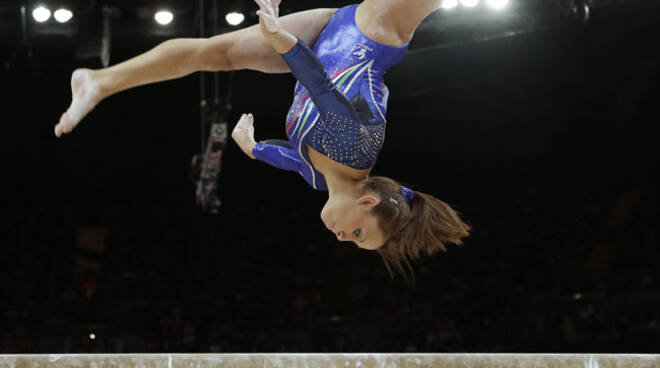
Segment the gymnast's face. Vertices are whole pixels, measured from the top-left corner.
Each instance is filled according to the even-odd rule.
[[[335,196],[327,201],[321,212],[321,218],[327,228],[336,235],[339,241],[352,241],[359,247],[364,249],[373,250],[378,249],[384,242],[384,237],[379,227],[377,218],[370,213],[371,209],[380,203],[378,197],[371,194],[367,194],[357,199],[346,196]]]

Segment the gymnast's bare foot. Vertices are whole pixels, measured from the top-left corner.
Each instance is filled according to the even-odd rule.
[[[89,69],[78,69],[73,72],[71,80],[72,98],[72,103],[68,109],[61,117],[58,124],[55,127],[55,135],[59,138],[63,134],[71,132],[79,123],[102,99],[100,84],[93,76],[93,71]]]

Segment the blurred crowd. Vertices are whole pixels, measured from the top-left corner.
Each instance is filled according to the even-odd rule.
[[[171,208],[165,203],[116,203],[105,208],[103,214],[83,219],[74,208],[55,210],[27,204],[16,208],[0,253],[0,353],[163,352],[343,352],[626,351],[660,352],[660,277],[659,256],[660,224],[655,212],[660,203],[657,190],[649,186],[597,186],[558,180],[552,183],[521,186],[506,197],[486,205],[455,204],[475,231],[462,247],[451,246],[448,252],[415,263],[415,284],[408,284],[398,276],[392,281],[377,255],[337,241],[322,226],[315,209],[300,205],[283,208],[276,203],[232,205],[223,216],[204,215],[194,208]],[[80,227],[102,228],[104,235],[96,250],[80,246]]]

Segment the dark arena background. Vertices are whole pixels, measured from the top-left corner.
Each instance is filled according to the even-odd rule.
[[[196,205],[196,179],[190,164],[205,144],[216,97],[231,104],[227,119],[230,130],[243,113],[254,113],[257,140],[285,137],[284,124],[295,81],[291,74],[265,74],[253,71],[197,74],[124,92],[103,101],[72,133],[57,140],[52,129],[70,102],[70,72],[79,67],[101,68],[104,59],[114,65],[172,38],[210,36],[258,23],[252,1],[25,1],[3,0],[0,4],[0,164],[1,170],[0,277],[0,354],[111,353],[660,353],[660,201],[659,160],[660,4],[654,0],[510,0],[505,8],[493,11],[485,0],[471,8],[467,0],[450,9],[451,1],[427,18],[417,31],[405,59],[385,75],[390,91],[387,139],[372,175],[387,175],[451,204],[474,229],[462,246],[414,263],[415,284],[390,278],[378,254],[338,241],[318,217],[327,195],[313,190],[297,175],[248,159],[230,138],[224,150],[216,192],[222,204],[214,215]],[[342,7],[350,2],[326,0],[282,1],[282,14],[320,7]],[[70,22],[36,21],[32,12],[39,4],[54,10],[63,5],[74,13]],[[245,12],[245,21],[233,28],[224,17],[232,9]],[[155,23],[154,13],[167,8],[175,17],[168,26]]]

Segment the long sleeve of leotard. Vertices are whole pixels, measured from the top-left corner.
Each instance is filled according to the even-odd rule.
[[[253,149],[252,152],[257,159],[277,168],[302,173],[302,161],[300,157],[293,147],[288,141],[272,139],[257,143]]]
[[[289,66],[294,76],[309,92],[312,100],[321,114],[325,116],[330,113],[346,116],[353,120],[359,120],[355,108],[344,94],[343,94],[335,87],[318,58],[302,41],[298,40],[297,44],[288,52],[281,55],[284,60]]]

